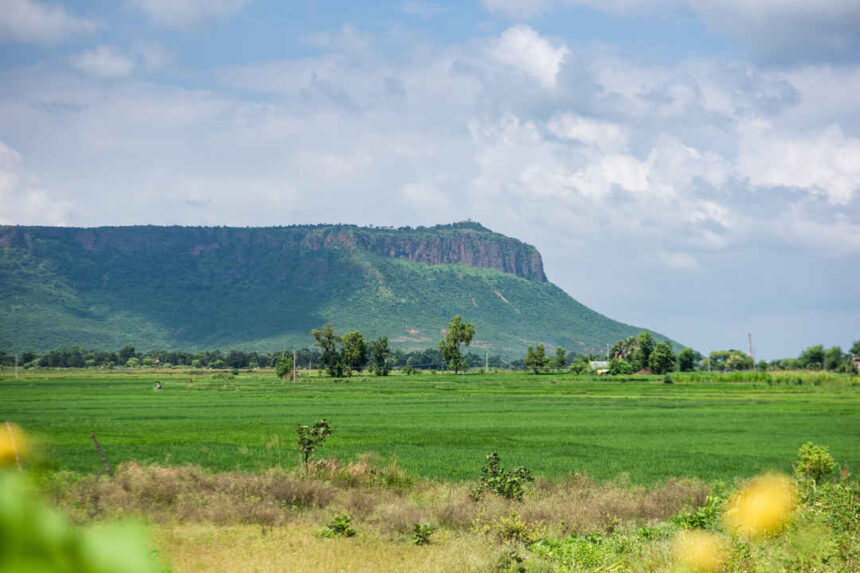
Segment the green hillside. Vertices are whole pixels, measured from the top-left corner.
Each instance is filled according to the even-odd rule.
[[[605,348],[606,344],[638,332],[639,328],[616,322],[585,307],[545,279],[539,253],[533,247],[490,231],[474,222],[428,228],[377,229],[348,226],[301,226],[268,228],[116,227],[86,229],[39,227],[0,227],[0,348],[16,351],[74,345],[113,349],[129,343],[141,348],[187,349],[238,348],[267,351],[310,345],[309,330],[330,321],[341,332],[356,329],[371,337],[388,336],[396,348],[417,349],[435,346],[450,318],[457,313],[476,325],[477,335],[472,347],[508,356],[521,356],[526,345],[542,342],[580,352]]]

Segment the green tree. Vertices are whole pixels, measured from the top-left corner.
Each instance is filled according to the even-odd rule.
[[[545,348],[544,344],[539,344],[535,347],[529,346],[528,345],[524,362],[527,368],[531,369],[536,374],[541,370],[547,367],[550,362],[550,358],[545,353]]]
[[[336,334],[332,325],[328,324],[321,329],[315,329],[310,332],[315,339],[315,344],[320,348],[321,352],[319,360],[322,367],[326,369],[331,377],[343,376],[344,372],[343,362],[341,353],[338,348],[341,338]]]
[[[619,358],[628,362],[632,361],[634,353],[638,347],[638,341],[636,337],[631,336],[622,340],[616,341],[608,352],[607,360],[611,360],[613,358]]]
[[[821,369],[825,363],[825,353],[822,345],[816,345],[808,348],[802,352],[798,359],[802,368],[811,369]]]
[[[632,367],[637,371],[648,368],[649,364],[650,356],[654,349],[656,343],[652,333],[645,331],[641,331],[637,337],[637,347],[633,354],[633,360]]]
[[[293,369],[293,363],[292,356],[284,354],[284,355],[278,358],[276,365],[276,374],[278,378],[283,379],[291,374]]]
[[[858,340],[853,343],[851,347],[850,352],[852,356],[856,357],[860,356],[860,340]]]
[[[348,370],[361,372],[368,363],[368,351],[366,343],[362,334],[357,331],[352,331],[344,335],[342,340],[343,344],[343,349],[342,351],[344,364]]]
[[[759,360],[756,365],[756,369],[760,372],[767,372],[769,367],[768,362],[765,360]]]
[[[439,348],[449,369],[453,370],[457,373],[466,369],[467,365],[460,351],[460,343],[469,346],[475,334],[475,329],[474,324],[463,322],[460,315],[456,315],[450,322],[444,338],[439,344]]]
[[[560,347],[556,347],[556,355],[554,363],[554,366],[559,369],[563,369],[567,364],[567,354],[565,349],[559,346]]]
[[[298,440],[297,445],[302,454],[307,476],[309,473],[310,458],[317,448],[321,447],[326,438],[333,432],[329,423],[326,419],[321,419],[311,427],[304,425],[298,425],[297,430]]]
[[[648,367],[654,374],[663,374],[671,370],[675,363],[675,356],[672,350],[671,345],[667,342],[662,342],[657,344],[649,356]]]
[[[845,356],[839,346],[834,346],[827,350],[824,355],[824,364],[826,369],[834,371],[840,369],[844,363]]]
[[[375,375],[380,376],[387,376],[390,370],[390,351],[387,337],[382,337],[371,342],[370,347],[371,360],[374,368]]]
[[[609,362],[609,374],[614,375],[620,375],[631,374],[633,370],[631,365],[626,361],[620,358],[612,358]]]
[[[119,364],[126,364],[130,358],[136,357],[135,347],[131,345],[124,345],[118,353]]]
[[[678,353],[677,358],[679,369],[682,372],[688,372],[694,370],[695,356],[695,352],[689,348],[684,348]]]
[[[579,356],[571,365],[571,371],[576,374],[590,374],[592,370],[587,356]]]

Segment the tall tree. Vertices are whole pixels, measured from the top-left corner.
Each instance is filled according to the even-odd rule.
[[[567,364],[567,354],[565,349],[559,346],[560,347],[556,347],[556,355],[554,364],[557,369],[563,369]]]
[[[463,322],[460,315],[456,315],[450,322],[444,338],[439,344],[439,348],[449,369],[453,370],[457,373],[466,369],[467,365],[460,352],[460,344],[465,344],[468,348],[475,334],[475,328],[474,324]]]
[[[338,348],[341,338],[336,334],[332,325],[328,324],[321,329],[315,329],[310,332],[315,339],[315,343],[321,350],[319,361],[322,367],[326,369],[331,377],[342,376],[344,372],[342,356]]]
[[[843,366],[845,357],[840,346],[834,346],[825,351],[824,362],[826,370],[838,370]]]
[[[637,337],[637,348],[633,354],[633,367],[636,371],[644,369],[649,367],[649,362],[650,356],[655,347],[655,341],[652,334],[646,331],[641,331]]]
[[[545,348],[544,344],[539,344],[535,347],[529,346],[528,345],[524,362],[527,368],[531,369],[536,374],[541,370],[547,367],[550,362],[550,358],[545,353]]]
[[[648,366],[651,371],[657,374],[663,374],[669,371],[673,368],[675,361],[675,357],[670,344],[667,342],[662,342],[655,345],[654,350],[650,353],[649,358]]]
[[[346,333],[342,338],[343,346],[343,360],[346,368],[352,371],[356,371],[361,372],[367,364],[368,360],[368,353],[366,343],[362,334],[357,331]]]
[[[799,357],[799,361],[802,368],[811,369],[819,369],[823,368],[825,361],[825,353],[822,345],[815,345],[804,350]]]
[[[374,367],[374,373],[378,376],[387,376],[390,369],[390,351],[387,337],[382,337],[371,342],[370,347],[371,360]]]
[[[678,353],[677,358],[679,369],[681,372],[685,372],[692,371],[694,367],[695,359],[695,353],[692,349],[688,348],[684,348]]]

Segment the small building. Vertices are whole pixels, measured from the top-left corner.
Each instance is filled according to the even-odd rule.
[[[860,356],[855,356],[853,359],[854,365],[858,372],[860,372]]]

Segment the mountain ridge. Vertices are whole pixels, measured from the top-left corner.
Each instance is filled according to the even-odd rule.
[[[309,330],[331,321],[339,331],[360,330],[368,337],[388,336],[396,346],[409,349],[434,347],[451,316],[458,314],[477,324],[476,347],[511,357],[521,356],[526,345],[540,343],[585,353],[641,330],[610,319],[584,306],[547,280],[537,248],[469,221],[432,227],[375,228],[350,225],[297,225],[278,227],[168,227],[150,226],[77,228],[10,226],[0,227],[0,348],[41,350],[66,345],[114,348],[130,342],[140,348],[277,350],[311,345]]]

